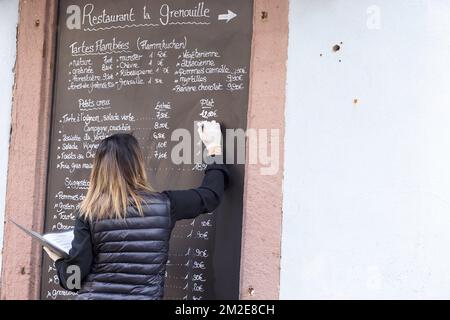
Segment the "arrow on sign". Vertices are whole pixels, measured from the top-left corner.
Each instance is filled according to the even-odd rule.
[[[224,14],[222,14],[218,15],[218,20],[226,20],[227,23],[231,20],[237,16],[237,14],[236,14],[230,10],[228,10],[228,13]]]

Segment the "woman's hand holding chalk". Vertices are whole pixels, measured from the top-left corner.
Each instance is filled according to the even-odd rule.
[[[221,131],[220,124],[214,120],[212,121],[203,121],[198,123],[198,132],[201,139],[205,145],[209,155],[222,155],[222,135]]]

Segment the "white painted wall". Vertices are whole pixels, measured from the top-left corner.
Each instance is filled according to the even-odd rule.
[[[444,0],[328,0],[291,0],[286,118],[286,135],[281,284],[281,299],[338,298],[450,298],[450,1]],[[373,29],[374,16],[367,15],[366,10],[374,3],[380,9],[381,29]],[[342,50],[332,53],[332,45],[343,41]]]
[[[1,269],[3,238],[3,233],[7,174],[8,152],[9,144],[11,113],[12,99],[12,94],[14,79],[14,68],[16,53],[16,29],[18,21],[18,0],[0,0],[0,79],[0,108],[1,112],[0,117],[0,271]]]

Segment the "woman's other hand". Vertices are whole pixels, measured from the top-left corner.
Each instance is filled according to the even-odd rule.
[[[208,152],[208,155],[212,156],[213,155],[222,155],[222,135],[221,131],[220,124],[214,120],[212,121],[203,121],[198,123],[198,132],[201,139],[205,145]]]

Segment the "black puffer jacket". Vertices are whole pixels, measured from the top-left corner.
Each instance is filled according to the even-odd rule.
[[[203,213],[213,212],[221,202],[225,189],[230,185],[229,172],[227,166],[222,164],[212,164],[207,167],[201,186],[193,189],[165,191],[161,193],[149,193],[144,195],[146,203],[143,203],[144,215],[140,216],[134,207],[130,207],[127,218],[123,220],[115,219],[90,222],[80,217],[76,219],[71,250],[67,259],[60,259],[55,262],[60,285],[65,289],[78,292],[77,299],[161,299],[163,296],[166,264],[168,256],[170,234],[177,220],[192,219]],[[69,271],[69,266],[78,266],[80,271],[81,289],[73,285],[72,279],[73,273]]]
[[[114,219],[102,220],[90,224],[94,258],[90,272],[78,293],[78,299],[162,299],[164,290],[164,279],[169,247],[170,235],[174,225],[170,215],[170,203],[168,197],[163,194],[155,193],[146,195],[144,199],[146,203],[143,207],[144,215],[140,216],[135,207],[129,207],[128,217],[124,220]]]

